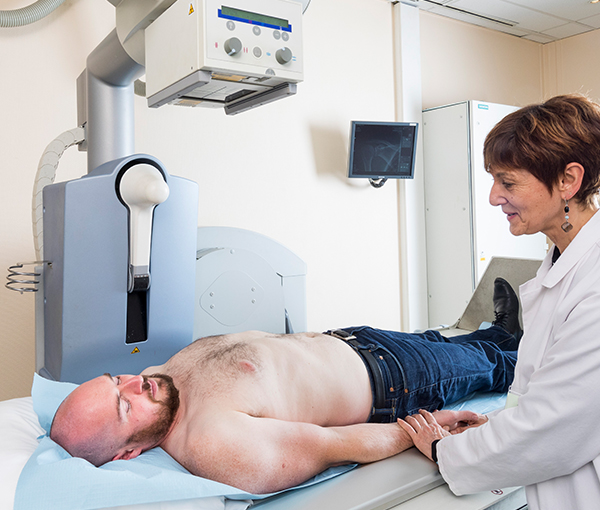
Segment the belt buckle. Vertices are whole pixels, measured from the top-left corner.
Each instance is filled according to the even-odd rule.
[[[352,340],[356,340],[356,336],[353,335],[344,330],[338,329],[329,332],[330,335],[342,340],[347,341]]]

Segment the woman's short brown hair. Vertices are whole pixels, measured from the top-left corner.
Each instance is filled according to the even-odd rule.
[[[484,146],[484,164],[487,172],[494,168],[519,169],[528,171],[545,185],[551,193],[567,165],[574,162],[581,164],[585,171],[581,187],[573,198],[578,202],[591,205],[600,186],[600,106],[581,95],[563,95],[554,97],[543,103],[526,106],[508,115],[493,128],[486,138]]]

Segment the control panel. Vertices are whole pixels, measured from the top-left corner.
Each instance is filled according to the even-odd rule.
[[[243,97],[267,93],[288,84],[295,84],[303,80],[302,28],[302,2],[295,0],[178,0],[145,30],[147,94],[150,106],[158,106],[167,103],[189,106],[227,104]]]
[[[279,9],[268,5],[274,2],[244,2],[244,4],[252,5],[253,11],[229,7],[222,4],[220,0],[206,0],[207,19],[206,28],[210,44],[207,48],[207,55],[211,58],[228,61],[233,58],[240,62],[263,67],[275,71],[285,69],[298,72],[302,71],[301,52],[301,21],[293,22],[294,18],[302,15],[298,4],[289,6],[287,1],[279,5]],[[263,14],[275,11],[279,16]],[[209,17],[217,18],[210,21]],[[264,3],[261,9],[260,3]]]

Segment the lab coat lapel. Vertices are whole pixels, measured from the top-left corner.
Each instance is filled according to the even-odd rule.
[[[524,335],[520,343],[517,360],[518,369],[515,370],[515,378],[511,387],[511,392],[519,396],[524,392],[531,375],[541,364],[545,350],[550,327],[550,321],[543,317],[548,309],[545,300],[547,290],[543,283],[552,267],[552,249],[544,259],[537,273],[536,277],[520,286],[519,291],[523,312],[523,325]],[[540,325],[544,324],[544,331],[540,331]],[[538,316],[542,315],[542,321]]]
[[[587,251],[600,241],[600,214],[595,214],[583,228],[554,265],[552,263],[552,254],[555,247],[551,247],[540,267],[535,278],[520,286],[519,291],[523,309],[523,323],[524,337],[520,344],[517,363],[521,366],[516,372],[513,389],[517,393],[524,390],[528,383],[531,375],[540,365],[546,351],[551,344],[547,340],[553,337],[552,331],[553,323],[551,310],[555,310],[561,293],[561,287],[570,273],[578,264]]]

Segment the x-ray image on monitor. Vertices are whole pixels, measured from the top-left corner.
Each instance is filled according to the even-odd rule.
[[[349,177],[354,178],[386,179],[391,178],[413,178],[417,140],[417,123],[385,122],[364,122],[352,121],[351,129],[349,167]]]

